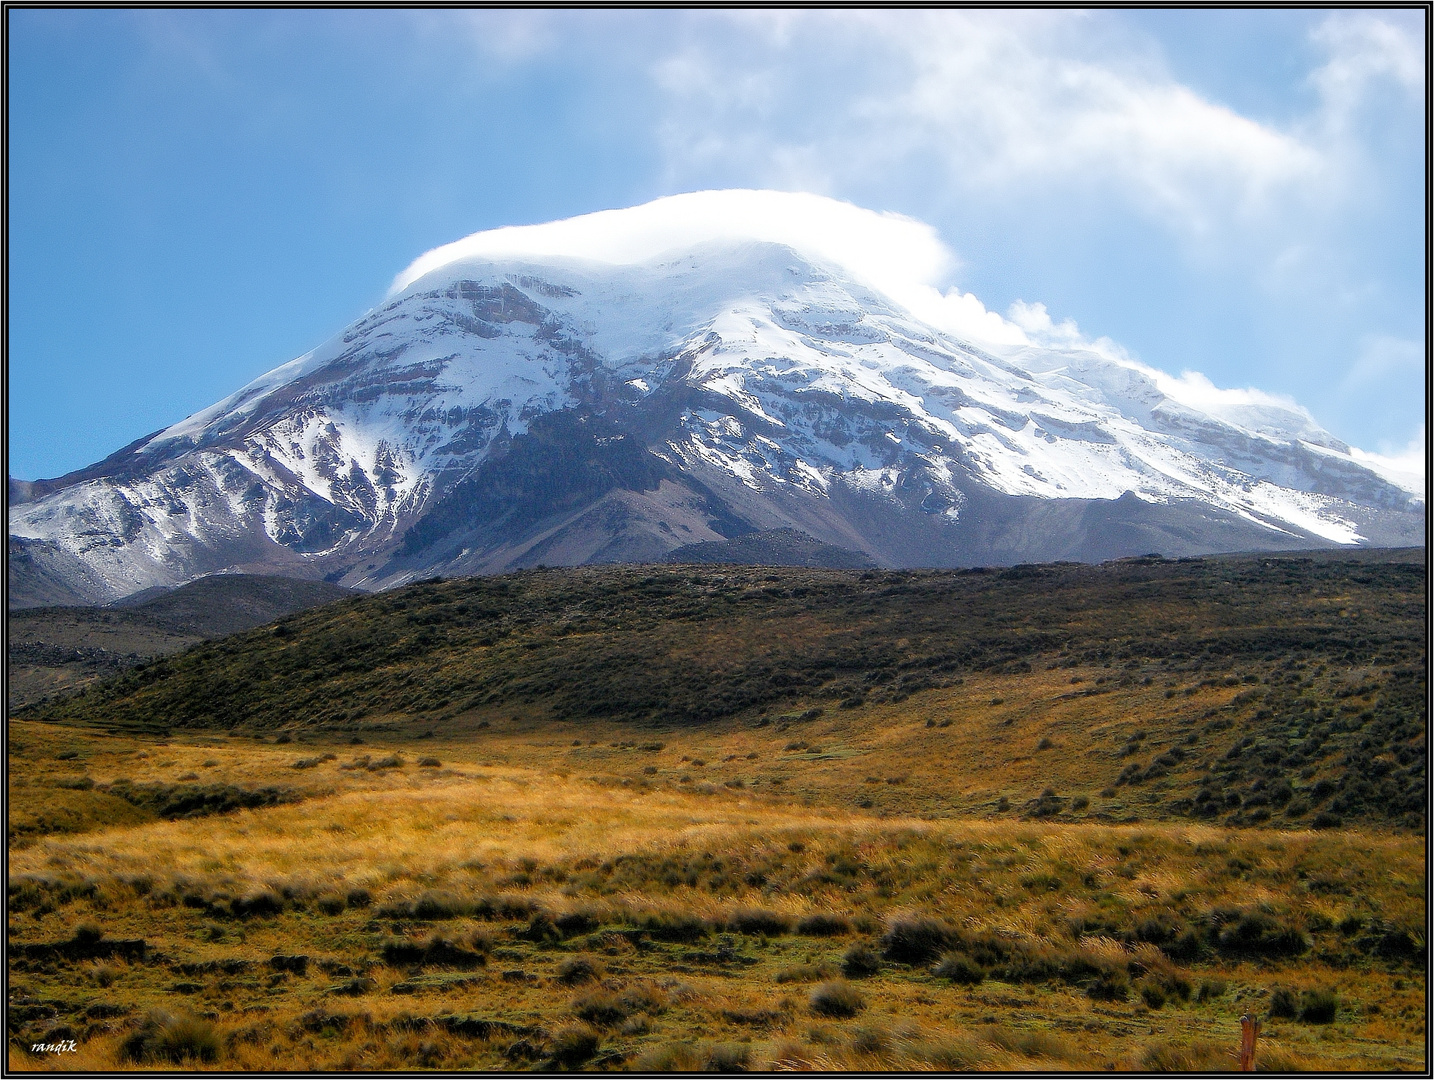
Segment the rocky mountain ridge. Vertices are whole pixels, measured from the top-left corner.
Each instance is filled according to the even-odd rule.
[[[779,242],[728,240],[698,244],[632,264],[559,257],[473,256],[436,266],[322,346],[252,382],[221,402],[65,478],[10,484],[11,594],[94,603],[224,570],[287,574],[373,590],[433,575],[493,572],[522,566],[658,560],[678,547],[788,528],[887,566],[949,566],[1362,544],[1398,546],[1423,542],[1424,498],[1375,473],[1300,410],[1262,404],[1215,415],[1170,397],[1148,370],[1089,348],[984,348],[922,321],[846,267]]]

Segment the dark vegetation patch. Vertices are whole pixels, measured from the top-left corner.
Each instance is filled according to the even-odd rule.
[[[304,795],[290,789],[272,786],[251,789],[225,784],[135,783],[121,779],[100,787],[102,791],[122,799],[163,819],[188,818],[301,801]]]
[[[275,631],[251,631],[167,657],[72,696],[20,711],[23,718],[94,724],[114,730],[162,732],[180,728],[295,729],[295,718],[318,730],[351,731],[373,717],[439,722],[468,710],[536,705],[559,720],[618,717],[660,725],[697,724],[763,709],[779,731],[814,709],[894,703],[980,672],[1009,674],[1066,667],[1105,671],[1070,694],[1107,694],[1129,686],[1163,685],[1171,698],[1223,690],[1222,703],[1179,743],[1132,738],[1111,748],[1109,790],[1152,791],[1160,814],[1244,824],[1289,823],[1309,828],[1371,818],[1422,828],[1426,791],[1425,567],[1393,552],[1358,560],[1316,555],[1119,561],[1098,566],[1055,564],[1002,571],[868,571],[762,567],[587,567],[424,583],[291,616]],[[1024,808],[1031,816],[1061,818],[1074,811],[1075,798],[1053,792]],[[1159,795],[1169,776],[1185,781],[1180,798]]]

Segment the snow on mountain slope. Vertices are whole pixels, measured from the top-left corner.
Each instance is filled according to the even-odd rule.
[[[1040,500],[1115,500],[1128,493],[1149,504],[1196,504],[1247,523],[1275,545],[1364,542],[1372,524],[1407,536],[1424,514],[1422,486],[1391,484],[1293,404],[1172,378],[1097,346],[1042,347],[1018,332],[984,348],[928,319],[952,309],[922,281],[944,256],[929,227],[816,197],[757,192],[708,192],[541,226],[482,233],[418,259],[385,302],[325,344],[255,380],[231,396],[74,477],[37,486],[48,493],[11,507],[11,534],[81,560],[115,596],[237,565],[380,584],[418,575],[412,554],[401,569],[386,569],[409,529],[525,436],[535,418],[566,410],[611,420],[665,462],[679,488],[698,475],[726,477],[748,494],[711,505],[714,520],[791,525],[771,500],[800,497],[824,514],[834,487],[890,500],[918,492],[911,511],[959,524],[977,490]],[[655,514],[644,535],[672,532],[670,547],[709,538],[688,499],[669,485],[661,499],[622,512]],[[961,560],[956,542],[931,561]]]

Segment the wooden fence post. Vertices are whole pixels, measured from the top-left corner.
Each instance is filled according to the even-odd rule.
[[[1246,1014],[1240,1017],[1242,1039],[1239,1060],[1239,1071],[1255,1071],[1255,1061],[1256,1042],[1261,1026],[1259,1021]]]

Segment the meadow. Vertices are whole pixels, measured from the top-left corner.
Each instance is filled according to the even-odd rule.
[[[433,583],[308,611],[17,713],[9,723],[8,1035],[10,1069],[635,1069],[1230,1070],[1243,1012],[1261,1017],[1260,1069],[1426,1071],[1423,554],[1379,557],[1160,560],[963,574],[671,567],[539,572],[498,579]]]

